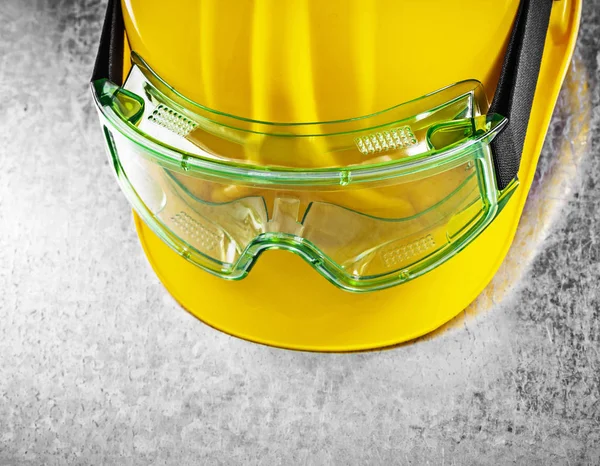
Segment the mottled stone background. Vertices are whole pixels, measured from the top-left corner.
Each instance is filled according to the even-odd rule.
[[[0,17],[0,465],[86,464],[345,464],[600,464],[600,161],[600,95],[599,84],[600,0],[585,0],[582,29],[571,74],[571,88],[561,95],[516,244],[496,280],[469,310],[432,337],[385,352],[333,355],[310,354],[273,349],[231,338],[201,324],[174,303],[149,268],[137,242],[128,205],[120,193],[106,161],[88,87],[104,6],[101,0],[1,0]],[[585,122],[572,115],[580,107]]]

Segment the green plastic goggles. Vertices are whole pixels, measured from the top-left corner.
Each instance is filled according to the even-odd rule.
[[[381,112],[352,120],[291,124],[256,121],[220,113],[188,100],[160,78],[142,58],[132,53],[132,68],[126,81],[119,86],[118,51],[123,52],[119,2],[111,2],[92,87],[105,137],[106,146],[120,186],[136,212],[163,241],[193,264],[224,279],[243,279],[264,250],[285,249],[298,254],[335,285],[350,291],[368,291],[386,288],[420,276],[459,253],[493,221],[517,187],[516,170],[503,170],[492,141],[507,127],[508,119],[490,110],[480,82],[472,81],[461,82]],[[513,137],[510,148],[520,157],[522,140],[516,150]]]

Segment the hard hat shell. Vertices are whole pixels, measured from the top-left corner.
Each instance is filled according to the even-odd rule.
[[[519,1],[468,0],[458,3],[443,1],[415,2],[344,0],[290,2],[277,0],[231,2],[182,0],[167,3],[156,0],[124,0],[122,4],[129,45],[163,78],[185,96],[211,108],[239,116],[268,121],[323,121],[364,115],[407,101],[461,80],[476,79],[482,82],[490,100],[494,92]],[[298,257],[283,251],[266,251],[245,279],[234,283],[203,272],[170,249],[136,215],[136,227],[148,260],[170,293],[187,310],[211,326],[241,338],[286,348],[321,351],[351,351],[384,347],[410,340],[436,329],[466,308],[490,282],[510,247],[529,191],[544,138],[575,44],[581,8],[581,0],[561,0],[554,3],[519,173],[520,184],[509,203],[491,225],[462,252],[423,276],[390,289],[364,294],[353,294],[334,287]]]

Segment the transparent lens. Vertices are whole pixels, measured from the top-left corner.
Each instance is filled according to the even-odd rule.
[[[502,117],[481,115],[483,93],[478,83],[465,82],[413,102],[368,117],[342,122],[311,123],[300,125],[254,122],[220,114],[186,101],[145,69],[135,68],[124,89],[105,81],[95,83],[96,96],[107,142],[119,182],[131,204],[151,228],[176,251],[200,267],[225,278],[243,278],[260,252],[270,248],[284,248],[300,254],[327,278],[344,289],[359,291],[380,289],[414,278],[452,257],[482,231],[496,215],[515,185],[502,194],[496,191],[489,143],[506,122]]]

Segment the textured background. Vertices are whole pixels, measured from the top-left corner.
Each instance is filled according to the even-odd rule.
[[[562,93],[515,246],[494,282],[470,309],[432,337],[387,352],[336,355],[309,354],[272,349],[231,338],[201,324],[174,303],[149,268],[137,242],[128,205],[120,193],[107,164],[87,84],[99,34],[104,5],[102,0],[2,0],[0,11],[0,377],[0,465],[77,464],[554,464],[600,464],[600,161],[600,94],[599,81],[600,0],[585,0],[582,29],[570,78],[571,90]],[[587,126],[571,116],[574,111],[584,112]]]

